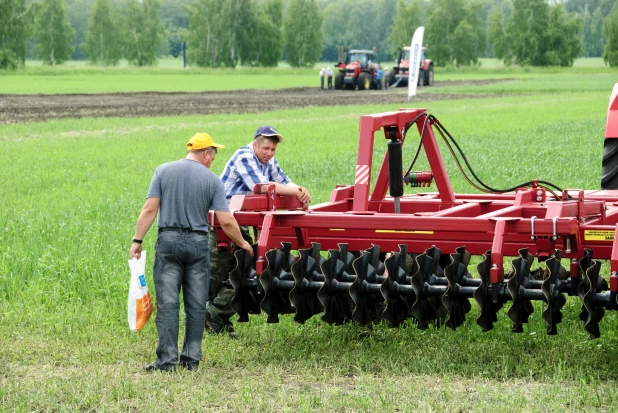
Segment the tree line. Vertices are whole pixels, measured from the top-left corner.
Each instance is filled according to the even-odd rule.
[[[96,65],[115,65],[124,57],[131,65],[144,66],[154,65],[160,55],[179,56],[185,43],[189,64],[203,67],[276,66],[283,58],[293,67],[311,66],[320,60],[337,62],[341,49],[374,48],[381,60],[392,60],[403,45],[408,44],[416,27],[423,25],[429,55],[437,66],[453,65],[462,66],[477,64],[479,57],[494,57],[508,64],[540,66],[570,66],[578,56],[602,57],[612,67],[618,65],[618,0],[568,0],[564,3],[545,0],[0,0],[0,68],[15,68],[23,66],[27,57],[36,57],[51,65],[60,64],[70,59],[86,59]]]

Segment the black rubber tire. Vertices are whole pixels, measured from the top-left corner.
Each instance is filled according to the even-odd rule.
[[[421,88],[425,85],[425,71],[421,70],[419,70],[418,83],[418,87]]]
[[[613,190],[618,189],[618,138],[614,138],[610,139],[605,139],[604,144],[602,160],[601,189]]]
[[[427,78],[427,85],[429,86],[433,86],[434,82],[434,73],[433,66],[430,66],[428,71]]]
[[[336,90],[340,90],[343,89],[344,83],[345,72],[340,72],[336,74],[334,81],[334,86]]]
[[[371,79],[369,74],[365,72],[361,72],[358,77],[357,82],[358,90],[365,90],[370,88],[371,86]]]
[[[345,84],[345,88],[348,90],[353,90],[355,89],[355,85],[353,84]]]

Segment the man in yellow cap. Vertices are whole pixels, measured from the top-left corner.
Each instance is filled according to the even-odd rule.
[[[130,252],[131,258],[140,258],[142,250],[142,241],[158,214],[158,236],[155,248],[155,260],[153,274],[157,305],[156,324],[158,333],[157,358],[155,362],[144,367],[146,371],[162,370],[167,371],[175,370],[178,365],[193,370],[197,368],[202,357],[201,346],[205,325],[206,305],[210,280],[210,259],[207,215],[209,210],[214,211],[223,230],[238,246],[253,255],[251,245],[243,239],[238,224],[229,210],[222,181],[209,168],[217,153],[217,149],[225,146],[215,143],[207,133],[197,133],[186,143],[187,151],[186,158],[157,166],[152,178],[146,201],[138,218]],[[180,306],[179,293],[182,289],[183,294],[186,329],[180,360],[178,353],[179,315]]]

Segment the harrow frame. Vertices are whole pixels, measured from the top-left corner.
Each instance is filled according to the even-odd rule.
[[[295,199],[277,195],[273,184],[266,193],[232,197],[229,205],[239,225],[253,227],[257,238],[254,260],[238,251],[236,255],[241,273],[234,283],[238,294],[244,288],[267,297],[275,277],[282,291],[290,291],[290,299],[304,282],[307,291],[318,291],[329,278],[318,250],[328,250],[332,256],[344,244],[342,258],[350,251],[357,252],[354,263],[376,245],[389,254],[378,252],[368,258],[377,272],[365,282],[367,291],[378,296],[374,301],[385,300],[387,312],[392,298],[385,286],[392,287],[393,273],[403,269],[408,274],[399,276],[397,287],[411,298],[410,306],[420,311],[418,301],[440,296],[449,305],[447,323],[454,318],[453,301],[458,301],[464,308],[468,298],[475,297],[481,306],[493,306],[489,313],[494,313],[507,301],[513,301],[512,312],[528,308],[530,299],[544,300],[548,307],[543,316],[548,323],[548,333],[554,334],[560,307],[564,304],[561,294],[579,295],[583,302],[582,317],[592,337],[598,337],[599,310],[617,308],[618,278],[618,190],[608,189],[596,190],[566,189],[557,194],[534,181],[530,187],[520,188],[511,193],[454,194],[439,148],[433,126],[438,121],[422,109],[403,109],[399,111],[361,117],[355,180],[354,185],[338,185],[332,192],[329,201],[303,210]],[[423,172],[435,181],[437,192],[409,194],[398,197],[389,196],[389,159],[386,153],[371,194],[371,171],[376,133],[382,131],[385,139],[405,143],[407,130],[415,123],[431,170]],[[328,322],[326,296],[321,292],[294,301],[294,310],[282,294],[279,307],[273,309],[272,300],[266,304],[269,321],[275,321],[278,313],[296,311],[299,322],[323,310]],[[486,255],[479,272],[486,273],[482,281],[467,281],[473,278],[457,266],[470,255]],[[423,258],[433,250],[454,251],[449,265],[444,258],[437,267],[438,255],[431,271],[421,277]],[[618,87],[617,83],[608,110],[606,138],[618,129]],[[548,264],[544,282],[531,281],[528,272],[532,257]],[[358,270],[353,271],[349,261],[344,281],[350,281],[338,291],[347,293],[358,306],[353,287],[360,276]],[[391,325],[398,325],[400,320],[411,316],[424,326],[429,319],[413,308],[401,317],[384,315]],[[291,267],[309,259],[303,255],[313,256],[312,275],[301,277]],[[610,261],[609,285],[604,285],[598,273],[598,259]],[[234,248],[220,229],[213,214],[211,218],[220,248]],[[271,250],[285,251],[285,256],[273,275]],[[531,310],[525,310],[523,315],[509,314],[515,323],[514,331],[520,330]],[[256,312],[255,304],[243,306],[236,301],[241,321],[245,321],[247,312]],[[506,271],[503,262],[505,256],[520,257],[513,260],[513,272]],[[371,318],[358,315],[351,318],[363,323],[372,322]],[[313,307],[298,318],[299,309],[308,303]],[[476,321],[486,330],[492,329],[491,322]],[[568,271],[560,270],[562,258],[567,264]],[[388,260],[398,253],[394,268]],[[385,268],[379,269],[378,256],[383,259]],[[290,255],[290,250],[299,250],[299,257]],[[453,271],[463,272],[454,280]],[[476,296],[482,292],[491,299]],[[340,315],[329,319],[342,321]],[[407,256],[417,261],[413,266]],[[587,275],[591,267],[596,274]],[[322,302],[322,309],[317,301],[317,295]]]

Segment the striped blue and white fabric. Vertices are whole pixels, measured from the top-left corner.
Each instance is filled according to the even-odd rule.
[[[220,177],[224,185],[226,198],[229,200],[233,195],[246,195],[253,194],[253,189],[256,184],[272,182],[283,184],[288,184],[292,182],[281,169],[273,156],[266,164],[262,164],[256,156],[253,150],[252,143],[237,150],[227,163]]]

